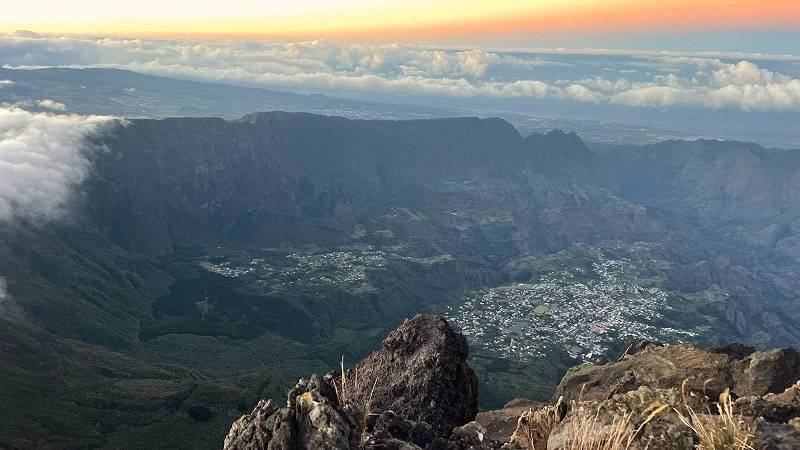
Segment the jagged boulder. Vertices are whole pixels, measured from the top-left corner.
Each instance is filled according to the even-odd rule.
[[[662,346],[649,345],[631,354],[625,354],[618,362],[602,365],[587,363],[569,370],[556,389],[555,398],[563,397],[566,402],[577,400],[600,401],[607,400],[614,395],[635,390],[642,386],[665,389],[679,387],[685,379],[690,389],[709,392],[713,398],[734,383],[729,367],[731,359],[728,355],[706,352],[688,345]]]
[[[315,375],[308,381],[302,380],[290,391],[286,407],[278,407],[274,401],[261,401],[251,413],[242,417],[233,424],[224,444],[224,450],[294,450],[298,449],[319,450],[335,450],[358,448],[362,429],[361,422],[363,415],[357,408],[351,405],[340,405],[337,398],[326,396],[333,392],[330,378],[320,380]]]
[[[755,448],[767,450],[800,450],[800,422],[796,421],[788,424],[765,422],[759,423],[757,438],[757,445]]]
[[[741,396],[761,396],[770,393],[779,393],[793,385],[800,377],[800,353],[793,349],[778,349],[762,352],[755,352],[740,361],[736,361],[733,365],[735,381],[734,391]]]
[[[520,418],[530,411],[546,406],[540,402],[535,402],[528,399],[520,398],[511,401],[505,404],[503,408],[498,410],[482,411],[477,415],[475,420],[487,429],[487,437],[492,440],[503,442],[509,442],[518,425]]]
[[[800,379],[800,355],[794,349],[783,349],[764,352],[751,352],[744,346],[730,346],[720,349],[705,351],[689,345],[678,345],[662,346],[646,343],[635,345],[616,362],[602,365],[586,364],[570,369],[557,387],[555,398],[563,396],[566,401],[579,400],[606,400],[617,394],[635,390],[642,386],[664,389],[679,387],[685,382],[688,390],[701,392],[711,399],[716,398],[729,387],[736,396],[760,396],[770,392],[782,392]]]
[[[294,426],[293,413],[289,408],[279,408],[273,400],[261,400],[252,412],[248,415],[243,416],[233,424],[225,440],[224,449],[237,450],[259,450],[268,449],[272,450],[293,448],[297,433]]]
[[[486,428],[474,421],[455,428],[447,439],[435,436],[431,427],[426,422],[416,422],[401,418],[391,411],[388,411],[376,416],[373,426],[368,425],[361,449],[366,450],[495,450],[503,447],[503,442],[493,440],[488,437]]]
[[[446,450],[493,450],[500,449],[503,444],[489,439],[488,440],[486,428],[474,421],[454,429],[447,443]]]
[[[770,393],[763,396],[750,396],[737,399],[735,403],[736,410],[745,415],[756,417],[761,417],[770,422],[783,423],[787,423],[793,420],[800,418],[800,380],[782,393]]]
[[[560,401],[553,405],[548,405],[535,408],[530,408],[519,416],[516,422],[516,427],[511,435],[509,440],[511,444],[521,448],[532,450],[547,450],[548,440],[553,430],[561,421],[565,412],[564,404]]]
[[[443,317],[431,315],[418,315],[407,320],[386,338],[381,348],[363,360],[352,373],[351,380],[358,374],[358,381],[352,392],[353,396],[371,400],[368,409],[373,412],[393,411],[404,418],[429,423],[438,437],[448,437],[453,429],[474,420],[477,413],[477,379],[473,371],[466,362],[469,350],[465,337],[454,331]]]
[[[386,450],[395,449],[399,450],[426,449],[441,447],[443,440],[434,436],[431,426],[424,422],[417,422],[405,419],[391,411],[387,411],[380,414],[371,414],[368,420],[362,447],[365,450]]]
[[[464,336],[452,330],[442,317],[418,315],[390,334],[380,349],[361,362],[357,367],[344,373],[329,373],[320,379],[315,374],[309,381],[301,380],[288,394],[286,407],[280,407],[273,401],[261,401],[251,413],[242,417],[233,424],[224,444],[225,450],[338,450],[359,449],[382,450],[435,450],[488,449],[498,447],[486,440],[486,430],[472,420],[477,412],[477,379],[467,363],[468,349]]]

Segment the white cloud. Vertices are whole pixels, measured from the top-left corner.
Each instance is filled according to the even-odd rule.
[[[38,106],[42,108],[51,110],[56,111],[66,111],[66,104],[50,99],[43,99],[38,102]]]
[[[713,72],[712,79],[715,85],[720,87],[724,87],[728,85],[743,85],[754,84],[763,85],[777,83],[783,83],[791,81],[791,78],[768,70],[759,68],[756,64],[746,61],[742,61],[736,64],[729,64]]]
[[[732,108],[747,111],[779,111],[800,110],[800,80],[778,73],[764,69],[751,62],[742,61],[734,64],[722,64],[720,68],[709,73],[700,70],[691,78],[677,76],[673,74],[655,77],[653,82],[621,84],[622,89],[607,89],[609,103],[637,107],[661,107],[684,106],[718,109],[723,108]]]
[[[10,299],[7,292],[7,286],[6,279],[0,275],[0,314],[5,316],[8,304]]]
[[[110,38],[42,37],[25,34],[0,36],[0,60],[11,66],[118,67],[156,75],[257,86],[322,92],[354,92],[404,96],[469,97],[499,99],[559,100],[640,107],[659,107],[733,108],[748,111],[783,111],[800,109],[797,78],[763,68],[745,58],[787,62],[799,60],[791,55],[750,55],[735,53],[626,52],[603,50],[538,49],[540,56],[518,49],[513,53],[471,48],[447,49],[395,44],[340,44],[322,41],[293,42],[189,41],[168,41]],[[548,61],[547,55],[605,55],[630,58],[625,67],[649,68],[645,71],[619,71],[634,79],[587,75],[574,70],[562,60]],[[574,77],[552,76],[560,68]],[[597,64],[593,71],[602,74],[604,65]],[[741,62],[731,63],[722,59],[742,58]],[[584,59],[584,68],[593,66]]]
[[[629,106],[642,107],[648,106],[657,107],[668,107],[681,104],[684,105],[692,100],[692,94],[689,92],[676,87],[655,86],[638,86],[613,94],[609,99],[609,103]]]
[[[20,37],[34,38],[38,38],[42,37],[41,35],[35,32],[28,30],[16,30],[13,34],[13,36]]]
[[[73,189],[84,179],[89,169],[89,161],[87,157],[87,138],[102,130],[109,121],[108,117],[84,116],[30,112],[16,107],[0,107],[0,221],[8,221],[18,217],[33,219],[52,220],[63,214]]]
[[[12,303],[12,299],[10,294],[8,293],[7,282],[6,278],[0,275],[0,315],[4,318],[8,318],[12,316],[16,316],[21,315],[21,311],[19,309],[16,305]]]
[[[0,312],[4,311],[9,296],[7,292],[7,283],[5,277],[0,276]]]
[[[597,56],[634,56],[642,58],[671,58],[675,59],[684,58],[698,61],[702,60],[725,59],[736,59],[768,61],[800,62],[800,55],[782,54],[756,53],[710,51],[689,52],[662,50],[628,50],[593,48],[530,48],[506,47],[492,49],[492,51],[526,54],[558,55]]]
[[[10,80],[0,80],[0,88],[1,88],[15,84],[14,81]]]

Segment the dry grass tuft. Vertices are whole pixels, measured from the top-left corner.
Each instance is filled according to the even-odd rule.
[[[563,400],[562,396],[554,406],[547,406],[535,410],[532,409],[522,414],[518,420],[517,427],[510,442],[529,450],[546,450],[548,439],[553,429],[559,424],[561,419],[559,409]]]
[[[629,450],[646,425],[666,411],[674,410],[680,422],[693,432],[695,450],[761,450],[754,435],[755,427],[754,423],[735,413],[730,391],[726,389],[712,408],[705,394],[708,382],[704,383],[702,398],[693,393],[687,396],[686,391],[687,381],[683,381],[680,392],[683,404],[680,410],[656,400],[639,413],[614,413],[602,412],[602,406],[592,413],[581,401],[573,402],[573,410],[565,422],[561,422],[558,411],[562,399],[554,406],[528,411],[519,418],[518,425],[511,442],[527,450],[545,450],[552,433],[558,426],[558,447],[564,450]],[[648,449],[651,440],[642,439],[635,447]],[[705,412],[697,412],[692,406],[705,405]]]
[[[623,448],[628,448],[633,440],[634,432],[630,414],[626,414],[621,416],[615,416],[610,425],[605,425],[601,423],[596,415],[580,421],[571,422],[569,428],[569,439],[565,442],[564,449],[573,450],[619,450]]]
[[[744,420],[742,416],[734,413],[733,403],[729,390],[726,389],[720,396],[719,401],[716,405],[717,414],[713,414],[710,410],[705,414],[695,412],[684,399],[684,406],[687,412],[686,414],[676,410],[681,421],[693,431],[697,439],[695,446],[696,450],[756,450],[755,438],[752,425]],[[685,383],[681,390],[685,400],[684,388]]]
[[[563,448],[567,450],[618,450],[629,449],[643,428],[659,415],[668,409],[669,405],[654,403],[644,410],[642,415],[647,414],[639,423],[638,427],[634,428],[634,418],[632,413],[614,416],[611,424],[604,424],[599,421],[597,414],[584,420],[570,422],[569,438]]]
[[[345,368],[344,357],[341,358],[341,377],[338,385],[334,378],[333,386],[337,396],[340,405],[354,407],[363,413],[364,417],[370,413],[373,394],[377,384],[378,379],[376,378],[368,396],[358,396],[359,377],[358,368],[350,371]],[[349,378],[349,372],[354,372],[353,378]]]
[[[621,450],[630,448],[636,438],[644,427],[665,411],[669,409],[669,405],[654,402],[641,413],[642,419],[636,427],[633,414],[614,415],[611,424],[605,424],[599,418],[600,410],[588,417],[575,418],[565,423],[566,429],[564,435],[568,436],[561,447],[565,450]],[[518,425],[511,442],[529,450],[543,450],[547,448],[548,440],[552,432],[561,422],[558,412],[561,400],[557,404],[526,413],[519,420]]]

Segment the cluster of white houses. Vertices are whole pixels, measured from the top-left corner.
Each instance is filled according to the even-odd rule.
[[[445,315],[460,328],[472,345],[506,358],[525,359],[545,356],[555,349],[561,349],[573,357],[585,360],[596,360],[605,355],[611,346],[637,338],[649,339],[668,342],[685,340],[696,334],[690,330],[681,330],[657,325],[664,311],[671,308],[667,292],[657,287],[643,287],[631,275],[636,269],[630,261],[604,259],[593,263],[590,271],[576,268],[548,273],[533,283],[507,285],[473,292],[461,304],[449,306]]]

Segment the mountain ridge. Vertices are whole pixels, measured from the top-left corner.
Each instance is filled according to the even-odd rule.
[[[421,312],[447,313],[462,330],[475,331],[456,311],[485,316],[490,335],[468,334],[483,407],[497,408],[519,394],[547,400],[568,366],[615,352],[629,334],[648,337],[653,329],[672,329],[709,347],[740,340],[764,349],[799,342],[795,240],[800,213],[780,182],[758,183],[759,191],[741,190],[740,177],[709,168],[736,166],[737,144],[677,143],[594,151],[574,134],[559,132],[523,136],[505,120],[471,118],[410,121],[369,121],[290,113],[265,113],[238,120],[207,118],[131,119],[90,140],[103,151],[88,152],[92,170],[76,190],[69,215],[59,222],[16,221],[0,224],[0,273],[8,282],[4,306],[16,311],[0,335],[15,358],[0,367],[0,378],[22,389],[8,393],[8,425],[0,434],[2,446],[58,447],[62,443],[121,446],[133,436],[151,445],[217,446],[233,420],[265,397],[280,395],[292,380],[336,365],[340,356],[359,361],[405,318]],[[765,149],[767,157],[742,166],[754,180],[794,178],[795,153]],[[776,213],[762,218],[738,214],[736,204],[763,198]],[[492,349],[532,345],[526,361],[516,361]],[[25,373],[38,365],[61,368],[33,383]],[[89,362],[77,366],[50,350],[61,347]],[[696,221],[699,212],[730,211],[725,220]],[[562,322],[586,327],[559,334],[544,332]],[[629,165],[618,162],[627,155],[642,155]],[[740,197],[717,196],[728,188]],[[20,435],[14,424],[29,424]],[[536,312],[518,311],[523,303]],[[722,150],[704,152],[710,144]],[[575,322],[574,311],[586,314]]]

